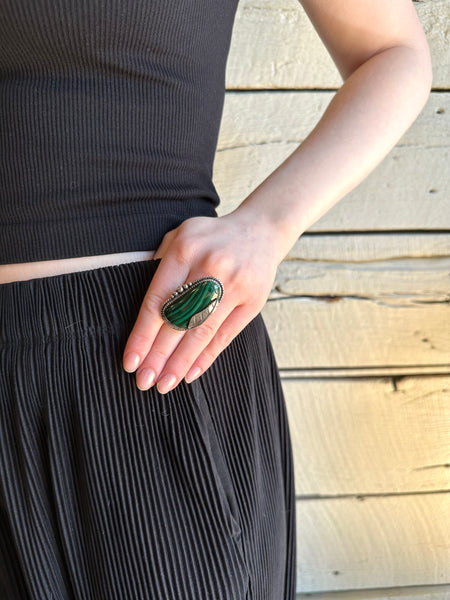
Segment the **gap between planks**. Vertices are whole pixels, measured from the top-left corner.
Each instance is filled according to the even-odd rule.
[[[306,368],[280,368],[279,372],[282,380],[311,379],[341,379],[374,378],[385,377],[393,379],[393,386],[395,390],[397,380],[404,376],[415,376],[417,377],[439,375],[450,375],[450,364],[432,364],[428,365],[408,365],[380,366],[366,367]]]
[[[450,585],[431,585],[427,586],[416,586],[354,590],[349,590],[334,592],[301,593],[296,595],[296,600],[302,600],[308,598],[312,600],[420,600],[450,600]]]

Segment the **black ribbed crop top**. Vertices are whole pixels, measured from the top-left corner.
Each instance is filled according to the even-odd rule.
[[[215,216],[219,199],[211,178],[224,99],[226,62],[238,0],[0,0],[0,263],[4,264],[131,251],[156,249],[165,233],[196,214]]]

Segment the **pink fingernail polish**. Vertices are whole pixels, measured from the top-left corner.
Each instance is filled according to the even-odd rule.
[[[201,373],[201,369],[198,367],[193,367],[188,373],[185,377],[185,382],[190,383],[197,378],[198,378]]]
[[[124,364],[124,369],[128,372],[134,372],[138,366],[140,361],[140,356],[133,352],[129,352],[131,353],[127,353],[124,357],[123,366]]]
[[[173,375],[165,375],[159,382],[158,380],[157,387],[158,391],[163,394],[168,392],[175,387],[176,381],[176,377]]]
[[[155,377],[155,372],[151,369],[147,368],[139,372],[138,375],[139,382],[137,382],[138,388],[144,391],[151,387],[154,381]]]

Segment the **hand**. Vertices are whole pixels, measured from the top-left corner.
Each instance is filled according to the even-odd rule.
[[[147,291],[135,324],[125,347],[123,364],[126,371],[133,372],[137,369],[136,380],[139,389],[146,390],[156,383],[159,393],[165,393],[176,387],[183,378],[189,383],[206,371],[219,354],[262,309],[271,290],[279,261],[276,257],[269,231],[265,231],[254,219],[242,218],[236,211],[223,217],[196,217],[187,220],[175,229],[167,233],[155,254],[161,261]],[[186,332],[174,330],[161,319],[160,312],[163,302],[182,284],[194,281],[205,276],[214,276],[224,284],[224,296],[214,312],[203,324]]]

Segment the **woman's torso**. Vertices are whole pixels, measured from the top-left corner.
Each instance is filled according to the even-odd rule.
[[[225,68],[237,0],[176,0],[138,0],[130,4],[117,0],[82,3],[71,0],[4,0],[0,28],[0,278],[26,278],[76,270],[87,265],[104,266],[111,260],[134,260],[133,254],[157,249],[165,233],[193,215],[214,216],[219,199],[212,181],[212,168],[225,91]]]

